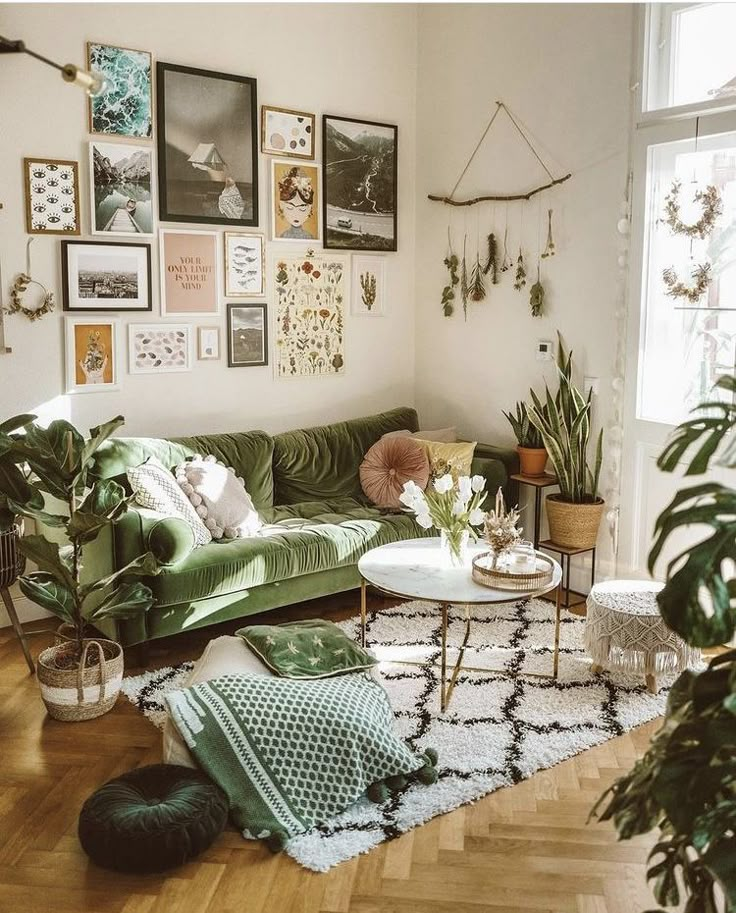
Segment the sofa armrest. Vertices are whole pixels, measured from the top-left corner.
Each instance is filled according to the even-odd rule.
[[[471,467],[472,473],[482,475],[486,480],[486,490],[488,494],[486,509],[490,506],[497,490],[501,485],[507,505],[511,506],[518,503],[519,492],[518,483],[510,478],[512,473],[518,472],[518,457],[516,452],[487,444],[477,443]]]
[[[116,524],[115,529],[116,559],[118,568],[150,550],[161,565],[168,567],[177,564],[188,556],[195,546],[193,530],[185,520],[140,507],[130,507]]]

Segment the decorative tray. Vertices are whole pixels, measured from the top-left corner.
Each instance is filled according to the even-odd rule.
[[[488,587],[502,589],[531,591],[542,588],[553,579],[554,566],[552,560],[540,552],[536,552],[536,571],[519,573],[507,568],[491,568],[492,557],[491,553],[487,552],[472,558],[472,576],[475,582]]]

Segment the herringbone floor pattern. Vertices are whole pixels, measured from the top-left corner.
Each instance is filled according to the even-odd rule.
[[[76,838],[77,814],[86,796],[103,782],[131,768],[160,760],[160,735],[122,696],[113,712],[97,720],[73,725],[47,719],[34,679],[29,676],[11,629],[2,629],[0,637],[0,913],[286,913],[578,913],[635,913],[655,906],[643,878],[649,839],[619,844],[611,826],[586,822],[589,810],[601,791],[640,757],[657,725],[656,721],[466,807],[435,820],[321,876],[298,867],[287,855],[274,856],[259,844],[245,841],[231,828],[198,860],[165,876],[124,876],[95,868],[81,851]],[[149,663],[150,668],[196,657],[211,636],[236,629],[232,625],[181,636],[156,646]],[[336,619],[353,613],[353,597],[348,594],[320,604],[320,613]],[[31,641],[34,654],[52,640],[48,634],[33,634]],[[314,605],[288,612],[288,617],[315,615]],[[286,615],[269,614],[269,621],[284,620]]]

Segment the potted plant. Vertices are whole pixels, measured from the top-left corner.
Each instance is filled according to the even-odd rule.
[[[664,722],[643,758],[602,796],[594,810],[602,820],[612,820],[623,840],[654,831],[658,837],[650,855],[647,873],[659,905],[700,913],[725,913],[736,910],[736,649],[730,649],[714,657],[703,672],[684,671],[671,687]],[[714,481],[705,481],[678,492],[656,521],[654,543],[648,559],[651,573],[668,539],[697,527],[707,530],[696,544],[674,557],[667,565],[665,585],[656,598],[666,624],[693,647],[713,647],[733,641],[736,630],[736,608],[733,601],[736,552],[736,489]],[[657,462],[660,470],[678,473],[687,451],[693,454],[685,475],[706,474],[712,465],[736,469],[736,445],[732,437],[736,422],[736,406],[731,402],[708,402],[699,407],[700,415],[678,426]],[[726,375],[716,385],[732,398],[736,392],[736,378]]]
[[[558,359],[559,389],[554,399],[545,385],[545,403],[531,390],[532,404],[527,407],[529,419],[540,433],[558,480],[559,494],[547,495],[546,502],[551,540],[562,547],[585,549],[595,547],[604,504],[598,490],[602,460],[603,429],[599,434],[592,468],[588,456],[591,432],[590,413],[592,391],[585,397],[572,381],[572,351],[567,356],[559,333]]]
[[[83,582],[84,550],[106,526],[126,512],[130,498],[115,480],[95,478],[92,458],[100,446],[123,422],[122,416],[91,430],[87,441],[68,421],[56,420],[46,428],[19,420],[25,416],[5,422],[0,440],[0,452],[5,453],[4,472],[0,469],[0,489],[7,514],[22,515],[63,531],[67,544],[61,546],[40,534],[28,535],[18,541],[19,550],[39,568],[19,578],[21,590],[31,600],[60,618],[72,633],[70,638],[43,651],[38,658],[38,677],[43,699],[51,716],[64,720],[92,719],[113,707],[122,681],[123,661],[122,646],[111,640],[85,637],[87,626],[102,618],[123,619],[147,610],[154,601],[149,587],[131,577],[156,574],[158,568],[152,553],[146,553],[106,578]],[[64,513],[49,513],[44,508],[46,494],[64,503]],[[14,462],[14,470],[7,471],[8,460]]]
[[[540,432],[530,420],[526,404],[522,402],[517,402],[515,414],[504,412],[504,415],[511,425],[517,440],[517,451],[520,462],[520,472],[524,475],[531,477],[538,477],[544,475],[548,455]]]

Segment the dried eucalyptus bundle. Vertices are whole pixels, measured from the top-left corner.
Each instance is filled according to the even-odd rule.
[[[538,273],[537,280],[532,286],[530,292],[530,304],[532,316],[537,317],[543,316],[544,304],[545,291],[540,279],[539,270]]]
[[[523,254],[520,247],[517,259],[514,286],[514,288],[519,292],[526,284],[526,278],[527,276],[524,263]]]
[[[441,304],[443,309],[444,316],[451,317],[454,311],[455,287],[459,284],[460,280],[458,274],[459,261],[457,255],[453,253],[449,253],[445,258],[443,262],[449,273],[449,283],[443,288]]]
[[[488,275],[490,271],[492,284],[498,284],[497,245],[494,233],[490,233],[487,237],[487,258],[483,268],[483,274]]]
[[[484,283],[484,278],[485,270],[481,266],[478,253],[471,273],[469,291],[469,297],[471,301],[476,302],[482,301],[486,296],[486,291]]]

